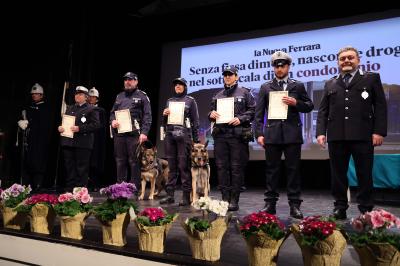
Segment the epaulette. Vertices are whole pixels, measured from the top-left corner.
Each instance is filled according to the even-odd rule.
[[[250,92],[251,92],[251,89],[243,86],[240,86],[243,88]]]
[[[193,99],[195,98],[189,95],[187,95],[185,96],[191,99]]]
[[[145,92],[142,90],[138,89],[139,91],[143,93],[143,94],[147,96],[146,92]]]

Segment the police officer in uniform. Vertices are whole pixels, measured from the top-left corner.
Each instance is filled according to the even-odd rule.
[[[169,177],[168,182],[166,185],[167,197],[159,202],[162,204],[174,203],[174,192],[178,175],[180,176],[182,184],[182,189],[183,193],[182,200],[178,205],[183,206],[190,205],[190,193],[192,188],[191,165],[191,149],[192,141],[197,143],[198,141],[199,117],[197,104],[194,98],[187,95],[187,81],[183,78],[177,78],[173,80],[174,90],[174,97],[167,100],[166,107],[163,112],[164,122],[164,128],[166,133],[165,140],[165,153],[168,161],[169,169]],[[175,124],[168,124],[168,116],[171,113],[168,107],[170,102],[184,102],[185,104],[183,123],[179,125]]]
[[[265,207],[261,210],[272,214],[276,214],[276,203],[280,197],[277,188],[280,176],[280,167],[282,152],[285,156],[285,165],[287,177],[287,194],[290,207],[290,216],[299,219],[303,218],[303,214],[300,210],[301,201],[301,180],[299,172],[301,153],[301,144],[303,143],[302,128],[302,123],[299,113],[307,113],[313,110],[314,106],[305,89],[304,84],[288,77],[290,67],[292,60],[288,54],[282,51],[277,51],[271,57],[271,62],[274,68],[275,78],[272,80],[263,84],[260,89],[256,110],[256,130],[257,142],[265,149],[266,163],[266,178]],[[288,91],[288,96],[283,97],[282,102],[288,105],[287,119],[268,119],[264,126],[264,115],[266,112],[268,118],[268,109],[270,92],[275,91]]]
[[[136,155],[136,151],[139,144],[147,140],[147,138],[151,125],[152,119],[150,102],[145,92],[144,92],[138,88],[138,76],[134,73],[128,72],[123,76],[124,80],[124,91],[118,94],[110,114],[110,122],[113,129],[114,147],[114,152],[117,170],[117,182],[128,181],[128,166],[130,170],[131,180],[139,190],[140,178],[140,167]],[[115,117],[115,111],[127,109],[130,111],[133,132],[118,133],[119,124]]]
[[[101,176],[104,170],[105,153],[106,143],[106,134],[108,126],[108,117],[104,108],[103,108],[98,105],[99,97],[99,92],[94,86],[89,92],[88,103],[91,104],[98,113],[99,119],[99,127],[94,133],[94,143],[90,161],[89,180],[89,186],[94,190],[92,191],[97,191],[100,184],[99,184]]]
[[[249,150],[248,143],[253,140],[251,128],[251,123],[254,119],[255,107],[255,100],[249,89],[238,85],[238,70],[234,65],[226,67],[223,71],[224,88],[215,95],[212,100],[209,116],[210,121],[215,122],[221,116],[217,111],[217,100],[225,98],[233,98],[234,102],[234,118],[227,123],[215,123],[212,132],[214,140],[214,153],[216,162],[219,185],[218,187],[221,191],[222,195],[222,200],[229,202],[229,211],[236,211],[240,208],[238,204],[241,190],[244,183],[245,168],[249,158]]]
[[[364,213],[373,209],[373,186],[372,173],[374,146],[382,145],[383,139],[387,133],[387,105],[379,73],[365,72],[358,68],[360,61],[359,53],[356,48],[348,46],[339,50],[338,57],[338,63],[340,75],[334,77],[326,82],[323,95],[318,113],[316,134],[319,145],[324,148],[327,140],[329,144],[329,150],[332,185],[332,193],[335,200],[333,215],[336,219],[347,219],[346,211],[348,207],[347,191],[348,187],[347,173],[350,156],[353,156],[359,187],[357,198],[359,212]]]
[[[51,125],[49,108],[47,104],[44,100],[44,91],[42,86],[37,83],[31,88],[30,94],[31,92],[32,101],[30,105],[22,111],[22,119],[18,121],[18,125],[23,132],[25,139],[25,147],[22,147],[26,150],[24,161],[24,173],[20,173],[24,176],[23,184],[30,184],[35,191],[39,191],[42,187],[47,167],[48,149],[47,149],[49,142],[51,129],[50,128]]]
[[[71,127],[71,130],[74,134],[72,138],[61,136],[61,143],[66,171],[66,191],[70,191],[75,187],[86,187],[88,180],[90,161],[90,157],[93,146],[94,136],[93,132],[99,127],[99,122],[98,113],[94,108],[94,107],[87,103],[88,93],[88,89],[82,86],[77,86],[75,92],[75,104],[68,106],[65,115],[75,116],[75,125]],[[65,130],[62,125],[58,127],[58,131],[62,134]]]

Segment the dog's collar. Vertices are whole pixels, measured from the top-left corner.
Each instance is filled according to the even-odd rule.
[[[192,167],[195,168],[203,168],[208,166],[209,164],[209,162],[208,162],[202,166],[197,165],[195,162],[192,162]]]

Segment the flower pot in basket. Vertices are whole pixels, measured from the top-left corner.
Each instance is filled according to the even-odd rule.
[[[228,220],[224,217],[218,217],[217,219],[211,222],[211,226],[207,230],[203,232],[197,231],[191,231],[187,224],[181,223],[186,232],[189,239],[191,249],[193,258],[201,260],[216,261],[220,259],[220,251],[222,238],[225,233],[227,229],[228,224]]]
[[[281,246],[286,239],[289,234],[282,238],[278,240],[273,239],[263,232],[257,232],[257,233],[246,238],[244,236],[247,246],[249,265],[252,266],[276,266],[277,261],[278,257],[278,253]]]
[[[319,240],[312,246],[302,245],[302,237],[298,225],[293,225],[291,229],[296,241],[300,247],[302,252],[303,260],[305,266],[340,266],[340,261],[347,243],[341,232],[338,230],[333,230],[333,233],[323,240]]]
[[[26,224],[27,220],[27,213],[17,212],[13,209],[15,208],[3,207],[2,209],[3,219],[3,223],[5,228],[20,230],[24,228]]]
[[[355,249],[359,256],[361,266],[393,266],[400,265],[400,254],[399,250],[395,247],[388,243],[370,243],[361,247],[354,246]]]
[[[44,234],[49,234],[52,232],[54,224],[55,216],[56,216],[54,211],[53,208],[52,208],[45,204],[38,203],[38,204],[33,205],[30,211],[29,215],[31,231],[32,232]]]
[[[127,213],[123,213],[121,214],[117,214],[115,219],[111,221],[100,221],[102,224],[103,243],[109,245],[122,246],[126,245],[126,232],[130,219],[129,214]]]
[[[85,212],[83,213],[79,213],[74,216],[60,216],[61,237],[62,236],[63,237],[80,240],[83,238],[83,230],[85,226],[85,222],[89,215],[89,214]]]

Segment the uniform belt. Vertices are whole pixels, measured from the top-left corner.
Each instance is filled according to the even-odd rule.
[[[181,130],[185,130],[187,129],[183,126],[177,125],[167,125],[166,127],[166,131],[172,131]]]

